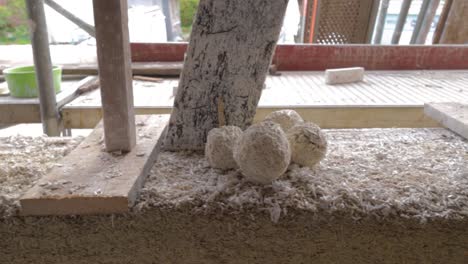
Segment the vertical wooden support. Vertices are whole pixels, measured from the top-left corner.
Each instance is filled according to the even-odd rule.
[[[440,44],[464,44],[468,43],[468,1],[453,1],[453,3],[448,16],[447,21],[440,40]]]
[[[44,4],[43,0],[26,0],[28,16],[30,20],[30,31],[37,82],[39,92],[40,108],[42,124],[44,133],[50,136],[60,136],[59,117],[56,101],[52,70],[52,66],[49,47],[47,27],[44,10]]]
[[[445,3],[441,14],[433,37],[433,44],[437,44],[439,43],[447,21],[448,17],[450,11],[452,6],[453,0],[445,0]]]
[[[306,18],[307,12],[308,0],[303,0],[302,3],[301,10],[300,29],[299,39],[299,43],[304,43],[304,37],[307,29],[306,28]]]
[[[412,1],[413,0],[403,0],[401,7],[400,12],[397,23],[395,27],[394,34],[393,33],[391,44],[397,44],[399,43],[402,32],[403,29],[406,22],[407,17]]]
[[[102,100],[106,151],[129,151],[135,146],[136,140],[132,82],[131,61],[128,26],[127,0],[93,0],[95,26],[96,34],[101,96]]]
[[[316,25],[318,25],[319,21],[319,12],[320,14],[319,1],[321,0],[314,0],[313,3],[310,20],[310,25],[309,42],[307,43],[312,43],[317,42],[317,37],[318,33],[316,29]]]

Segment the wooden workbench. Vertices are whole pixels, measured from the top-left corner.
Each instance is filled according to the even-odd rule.
[[[266,83],[266,88],[263,92],[257,111],[256,121],[260,120],[270,112],[278,109],[291,108],[296,110],[307,119],[313,121],[326,128],[400,127],[433,127],[439,125],[425,116],[423,112],[424,103],[431,102],[468,102],[468,74],[464,71],[367,71],[364,82],[359,83],[331,86],[324,83],[323,72],[319,71],[311,72],[283,72],[281,76],[268,76]],[[178,84],[178,79],[165,79],[161,83],[134,82],[134,99],[136,114],[167,114],[171,112],[173,101],[173,90]],[[66,105],[63,111],[66,127],[73,128],[93,128],[101,118],[100,91],[93,91]]]

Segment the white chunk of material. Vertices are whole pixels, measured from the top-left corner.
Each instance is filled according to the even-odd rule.
[[[233,169],[238,167],[236,162],[233,157],[233,148],[236,143],[242,134],[242,130],[238,127],[234,126],[222,126],[224,127],[211,129],[207,137],[207,142],[205,146],[205,155],[211,167],[215,168],[224,169]]]
[[[325,157],[327,150],[327,141],[319,126],[311,122],[307,122],[295,126],[288,131],[287,136],[291,148],[292,154],[291,161],[300,165],[305,166],[312,168],[317,164]]]
[[[362,67],[353,67],[351,68],[329,69],[325,71],[325,83],[328,84],[340,84],[358,82],[363,80],[364,78],[364,68]]]
[[[285,133],[278,124],[269,121],[265,121],[251,126],[244,132],[236,145],[234,149],[234,157],[238,164],[243,175],[251,182],[266,184],[270,183],[284,174],[288,167],[291,157],[291,152],[287,138]]]
[[[302,118],[296,111],[287,109],[283,110],[275,111],[266,116],[264,121],[269,121],[274,122],[280,125],[284,132],[286,132],[291,128],[296,125],[301,123],[304,121]]]

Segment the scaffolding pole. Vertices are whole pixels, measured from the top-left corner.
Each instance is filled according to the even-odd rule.
[[[375,45],[376,44],[381,44],[381,42],[385,25],[386,18],[388,10],[389,4],[389,0],[382,0],[381,5],[381,6],[378,18],[378,22],[376,28],[374,40]]]
[[[414,28],[412,36],[410,42],[410,44],[415,44],[424,19],[429,6],[429,4],[430,0],[423,0],[419,14]]]
[[[60,136],[60,132],[59,115],[56,103],[56,99],[52,71],[52,66],[50,54],[47,29],[44,8],[44,0],[26,0],[28,17],[30,21],[30,35],[32,46],[36,78],[39,92],[40,110],[43,128],[43,132],[49,136]]]
[[[426,11],[426,13],[422,22],[421,27],[416,38],[416,44],[425,44],[427,37],[428,34],[432,25],[432,23],[436,14],[436,12],[440,3],[440,0],[431,0]]]
[[[392,38],[391,44],[397,44],[399,43],[402,32],[407,19],[408,13],[411,6],[412,0],[403,0],[401,8],[397,23]]]

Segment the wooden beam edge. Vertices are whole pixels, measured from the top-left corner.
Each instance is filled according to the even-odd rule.
[[[464,138],[468,140],[468,104],[454,103],[427,103],[424,107],[424,113],[444,127],[456,133]],[[462,117],[453,115],[454,108],[464,108],[467,114]],[[464,116],[465,120],[462,119]]]
[[[140,139],[136,147],[129,152],[110,162],[105,161],[101,164],[97,161],[98,165],[86,163],[103,157],[101,143],[97,144],[103,134],[102,122],[96,127],[95,131],[69,154],[60,161],[62,166],[53,168],[49,173],[42,178],[20,198],[21,209],[20,214],[24,216],[69,215],[100,214],[123,213],[128,212],[137,200],[139,193],[159,153],[164,135],[165,127],[169,119],[167,115],[151,116],[139,116],[136,123],[140,128]],[[48,191],[45,186],[50,183],[54,184],[58,183],[73,184],[73,187],[85,186],[86,190],[69,193],[69,187],[56,191]],[[126,177],[102,178],[106,172],[113,171],[114,167],[121,168],[117,172],[123,174],[127,173]],[[135,175],[127,175],[135,171]],[[86,165],[76,165],[82,162]],[[98,191],[91,193],[90,189]],[[87,172],[86,166],[91,167]],[[89,150],[94,152],[85,153]],[[144,161],[138,159],[145,159]]]

